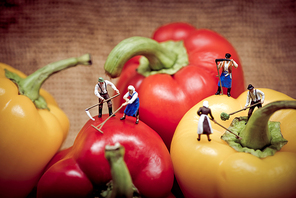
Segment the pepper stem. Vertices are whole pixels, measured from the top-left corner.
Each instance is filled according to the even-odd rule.
[[[240,136],[242,137],[241,144],[243,146],[254,149],[260,149],[260,150],[271,144],[271,140],[272,138],[268,128],[268,124],[269,120],[273,113],[274,113],[279,110],[284,109],[296,109],[296,101],[278,101],[267,104],[266,106],[265,106],[256,110],[250,118],[245,128],[240,132]]]
[[[55,73],[70,67],[75,66],[79,64],[86,65],[91,65],[92,63],[90,54],[85,54],[85,55],[78,57],[71,58],[51,63],[42,68],[39,69],[32,74],[26,77],[27,78],[22,78],[20,77],[16,74],[5,69],[5,73],[6,77],[10,79],[16,83],[19,89],[19,93],[26,96],[32,100],[37,108],[42,109],[48,109],[46,102],[43,97],[39,95],[39,91],[42,85],[48,77]]]
[[[171,41],[167,42],[159,43],[152,39],[141,37],[130,37],[120,42],[110,53],[105,63],[105,73],[114,79],[120,75],[125,63],[134,56],[141,55],[145,56],[148,61],[142,61],[142,66],[139,72],[145,76],[147,76],[155,73],[155,72],[172,74],[179,70],[182,67],[188,65],[188,59],[187,54],[182,41],[176,42]]]
[[[113,186],[111,192],[108,192],[106,197],[110,198],[123,197],[129,198],[133,197],[134,188],[130,174],[125,162],[124,159],[125,150],[123,146],[122,146],[118,143],[117,143],[113,146],[109,146],[108,144],[105,148],[105,157],[108,161],[111,169],[112,181]]]

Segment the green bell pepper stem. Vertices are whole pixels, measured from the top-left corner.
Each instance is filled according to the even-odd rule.
[[[129,198],[133,197],[133,185],[131,177],[128,169],[126,164],[124,160],[124,155],[125,151],[124,147],[118,143],[114,145],[116,146],[111,146],[107,145],[105,149],[105,157],[108,161],[111,169],[111,173],[112,177],[113,187],[112,191],[107,194],[107,197],[110,198],[124,197]]]
[[[296,101],[277,101],[268,104],[265,106],[256,110],[252,115],[249,120],[245,128],[241,131],[240,136],[242,137],[241,144],[243,146],[254,149],[262,149],[271,144],[271,136],[268,127],[268,122],[273,113],[274,113],[279,110],[284,109],[296,109]]]
[[[113,78],[117,77],[121,74],[124,64],[131,58],[138,55],[143,55],[148,59],[149,63],[150,70],[155,71],[172,68],[176,62],[178,55],[171,50],[165,47],[156,41],[152,39],[141,37],[131,37],[124,40],[119,43],[110,53],[105,63],[105,70],[106,74]]]
[[[36,106],[37,108],[44,109],[48,109],[47,104],[43,97],[39,95],[39,91],[42,85],[45,81],[47,79],[53,74],[60,71],[70,67],[72,67],[80,64],[85,65],[91,65],[92,63],[90,54],[86,54],[79,57],[76,57],[63,60],[48,64],[48,65],[39,69],[32,74],[26,77],[27,78],[22,78],[20,77],[16,74],[5,69],[5,73],[6,77],[10,79],[16,83],[19,89],[19,93],[26,96],[32,100]]]

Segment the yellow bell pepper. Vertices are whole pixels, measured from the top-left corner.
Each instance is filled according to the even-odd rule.
[[[52,96],[47,92],[40,88],[42,84],[51,74],[75,65],[82,64],[87,65],[91,64],[90,55],[87,54],[80,57],[67,59],[50,64],[38,70],[27,77],[21,72],[5,64],[0,63],[0,159],[0,197],[26,197],[35,186],[44,168],[53,156],[58,150],[65,139],[69,129],[69,121],[65,113],[58,107],[56,102]]]
[[[296,110],[278,110],[274,113],[270,112],[261,117],[268,121],[266,118],[271,115],[269,121],[273,121],[280,122],[281,133],[288,142],[278,151],[271,156],[263,157],[258,157],[250,153],[237,151],[220,138],[227,134],[223,128],[211,121],[213,132],[211,136],[212,141],[208,142],[207,138],[202,136],[200,141],[197,141],[197,126],[199,118],[197,114],[198,109],[202,106],[204,100],[209,101],[209,106],[216,121],[226,127],[230,125],[232,120],[237,116],[247,116],[247,111],[242,111],[234,115],[231,115],[229,120],[223,121],[220,117],[222,112],[231,113],[243,108],[246,102],[247,95],[247,91],[240,95],[237,99],[225,96],[212,96],[205,99],[197,104],[188,111],[181,120],[174,134],[171,145],[171,156],[177,181],[185,197],[221,197],[219,198],[244,197],[261,198],[296,197],[296,135],[295,131],[296,125]],[[296,100],[284,94],[270,89],[258,88],[265,93],[265,101],[261,110],[265,107],[269,107],[277,103],[272,103],[275,101],[293,101],[286,104],[294,103],[294,109]],[[261,132],[260,128],[265,128],[261,122],[254,124],[260,111],[256,108],[245,128],[252,128],[253,132],[248,129],[247,133],[239,134],[246,143],[247,135]],[[254,153],[262,151],[257,149]],[[254,137],[254,141],[258,140]]]

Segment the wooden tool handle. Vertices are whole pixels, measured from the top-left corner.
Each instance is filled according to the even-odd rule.
[[[84,110],[87,111],[92,108],[97,106],[105,102],[107,102],[112,99],[120,95],[120,93],[106,100],[103,100],[103,101],[99,103],[89,107]]]
[[[260,102],[256,103],[247,107],[248,108],[244,108],[234,112],[233,112],[228,115],[232,115],[239,112],[247,109],[254,106],[258,105]]]
[[[216,121],[215,121],[211,119],[213,121],[215,122],[213,123],[215,123],[224,129],[236,136],[237,139],[243,139],[241,137],[231,131],[227,128],[220,124]]]

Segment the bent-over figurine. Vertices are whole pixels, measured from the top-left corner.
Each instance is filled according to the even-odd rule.
[[[255,106],[251,106],[249,109],[248,113],[248,117],[247,121],[248,121],[252,114],[255,108],[256,107],[261,108],[263,103],[264,103],[265,96],[263,92],[259,90],[254,88],[253,85],[249,84],[247,88],[249,90],[248,93],[246,103],[244,109],[247,109],[247,107],[249,104]],[[253,104],[258,104],[256,105]]]
[[[126,115],[136,117],[136,124],[140,123],[139,122],[139,101],[138,94],[135,90],[135,88],[131,85],[128,86],[128,92],[122,97],[124,98],[126,102],[122,104],[124,106],[128,105],[127,106],[124,111],[123,117],[119,118],[122,120],[124,120],[126,117]]]
[[[99,104],[100,102],[98,109],[98,116],[99,118],[102,117],[102,111],[104,100],[106,100],[110,98],[108,93],[107,86],[108,85],[112,87],[115,92],[117,92],[118,95],[119,93],[119,91],[113,83],[107,80],[105,80],[101,77],[99,77],[98,80],[98,82],[95,87],[94,93],[99,99]],[[112,102],[110,99],[107,103],[109,111],[109,115],[110,117],[113,113],[112,112]]]
[[[230,91],[231,93],[232,81],[232,66],[236,68],[238,67],[238,64],[232,59],[229,60],[231,61],[221,61],[218,66],[218,71],[222,66],[222,72],[220,76],[220,81],[218,82],[218,89],[215,95],[220,95],[221,89],[221,87],[220,82],[221,80],[222,87],[228,88],[227,89],[227,94],[229,97],[231,96]],[[226,60],[227,58],[228,60],[231,56],[231,54],[227,53],[225,55]]]
[[[215,123],[214,117],[212,115],[210,107],[209,109],[208,101],[204,101],[203,103],[203,107],[200,107],[197,113],[200,117],[199,121],[198,122],[198,128],[197,130],[198,136],[197,140],[200,141],[201,134],[206,134],[209,142],[210,140],[211,142],[210,135],[211,134],[213,133],[209,117],[208,116],[209,114],[211,118]]]

